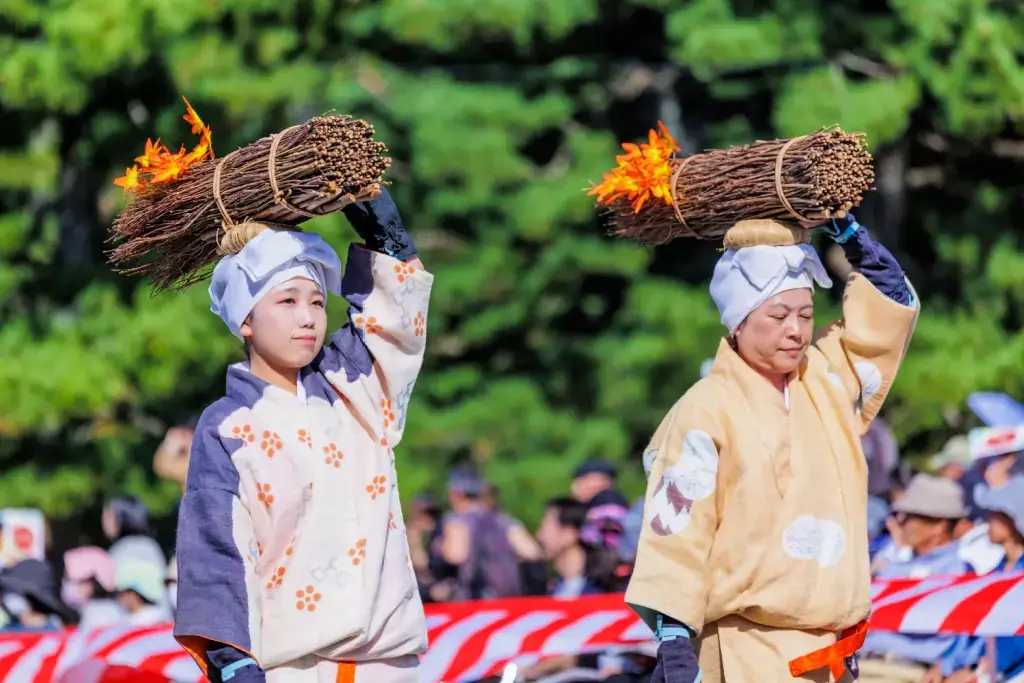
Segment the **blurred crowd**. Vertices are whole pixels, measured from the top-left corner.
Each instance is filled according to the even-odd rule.
[[[502,509],[498,488],[470,468],[451,471],[444,501],[423,493],[410,502],[407,526],[410,554],[424,603],[545,595],[560,599],[623,591],[629,579],[643,521],[643,499],[629,501],[617,488],[617,470],[611,463],[593,460],[577,466],[566,494],[546,501],[540,523],[533,531]],[[893,435],[883,421],[877,420],[863,439],[869,471],[868,527],[873,576],[888,578],[1024,571],[1024,406],[1013,418],[975,407],[987,427],[953,438],[916,473],[901,462]],[[102,526],[107,548],[92,545],[71,549],[62,556],[63,575],[46,559],[46,521],[37,510],[0,510],[0,630],[7,632],[56,629],[73,624],[88,628],[119,624],[150,625],[172,620],[176,602],[176,567],[153,537],[147,507],[126,495],[109,501],[102,510]],[[976,638],[871,632],[860,655],[860,680],[915,683],[970,683],[986,672],[995,680],[1024,681],[1024,638],[1000,638],[992,644]],[[560,683],[603,681],[610,683],[648,683],[655,663],[653,643],[611,651],[545,659],[520,669],[521,680]],[[155,472],[183,486],[192,434],[188,427],[170,429],[154,460]]]

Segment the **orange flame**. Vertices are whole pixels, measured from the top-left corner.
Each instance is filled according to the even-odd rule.
[[[175,182],[192,166],[208,159],[214,158],[211,128],[203,122],[186,98],[182,97],[187,109],[184,119],[191,127],[191,132],[200,136],[200,142],[188,153],[183,145],[177,153],[171,153],[167,147],[160,144],[160,140],[147,139],[144,153],[135,159],[136,164],[126,170],[125,175],[114,180],[114,184],[128,191],[137,192],[150,185]]]
[[[674,153],[680,151],[678,144],[659,120],[657,130],[649,131],[648,142],[639,145],[623,142],[622,147],[626,153],[616,156],[617,166],[609,173],[604,174],[602,182],[593,186],[587,195],[597,195],[597,202],[607,206],[622,198],[630,202],[636,214],[652,196],[663,200],[667,204],[672,205],[671,177],[673,172],[672,164]]]

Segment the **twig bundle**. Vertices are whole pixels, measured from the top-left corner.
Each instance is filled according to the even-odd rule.
[[[238,251],[245,241],[224,239],[237,228],[251,228],[253,223],[290,230],[309,218],[334,212],[355,201],[372,198],[378,194],[382,176],[391,163],[385,144],[373,139],[374,129],[368,123],[345,116],[317,117],[269,138],[263,138],[220,159],[204,161],[190,168],[176,183],[145,185],[114,221],[112,240],[123,241],[110,253],[110,262],[124,274],[151,274],[157,291],[174,286],[182,288],[208,277],[210,265],[223,255]],[[251,236],[259,231],[241,230]]]
[[[642,193],[645,179],[659,175],[643,168],[643,155],[663,159],[667,141],[675,149],[675,140],[659,141],[652,131],[651,146],[663,148],[650,153],[647,144],[628,151],[633,161],[620,156],[620,167],[590,192],[598,196],[610,217],[610,234],[651,245],[663,244],[679,237],[719,240],[737,221],[768,218],[792,223],[821,222],[858,206],[866,190],[872,189],[874,173],[864,134],[847,134],[833,126],[805,136],[783,140],[763,141],[726,150],[718,150],[669,161],[657,182],[651,182],[651,194],[665,201],[636,201],[639,194],[623,177],[629,176]],[[630,174],[630,164],[642,171]]]

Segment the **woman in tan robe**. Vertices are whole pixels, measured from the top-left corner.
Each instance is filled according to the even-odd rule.
[[[850,217],[826,228],[854,268],[844,292],[843,319],[814,334],[812,288],[832,285],[813,248],[806,244],[727,249],[716,267],[710,290],[729,333],[721,343],[710,374],[690,389],[665,417],[643,457],[649,480],[636,567],[625,599],[656,632],[661,643],[654,683],[771,683],[796,680],[821,682],[846,680],[863,636],[871,602],[866,522],[867,468],[859,440],[885,400],[911,336],[919,310],[915,295],[893,256]]]

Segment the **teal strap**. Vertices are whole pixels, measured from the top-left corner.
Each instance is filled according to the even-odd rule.
[[[691,639],[691,633],[689,629],[683,625],[673,624],[665,625],[663,615],[658,614],[656,620],[656,627],[655,636],[658,642],[666,642],[681,638]]]
[[[247,658],[234,662],[221,670],[221,681],[227,681],[233,678],[237,672],[239,670],[247,666],[258,666],[255,660],[251,658]]]
[[[832,222],[836,235],[833,240],[839,244],[843,244],[849,240],[861,227],[859,223],[855,220],[851,221],[845,229],[840,233],[835,218]]]
[[[656,627],[655,636],[659,643],[669,642],[679,638],[691,639],[691,631],[685,626],[678,624],[674,624],[664,625],[664,618],[662,614],[658,614],[656,618]],[[699,667],[697,675],[693,683],[702,683],[703,671]]]

